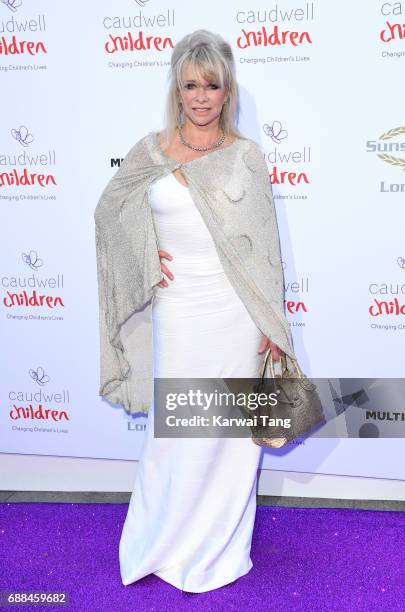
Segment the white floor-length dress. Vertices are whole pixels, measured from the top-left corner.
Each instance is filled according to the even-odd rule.
[[[120,541],[119,553],[122,582],[127,585],[151,573],[180,589],[192,592],[204,592],[226,585],[247,573],[251,568],[250,548],[256,508],[257,471],[261,450],[250,438],[154,438],[154,409],[153,404],[149,411],[147,429],[128,510]],[[154,182],[150,189],[149,197],[160,248],[169,252],[174,259],[164,261],[174,277],[166,288],[158,288],[153,305],[153,332],[154,376],[168,378],[207,377],[256,377],[263,354],[257,354],[261,334],[227,278],[221,264],[210,232],[195,205],[188,189],[172,173]]]

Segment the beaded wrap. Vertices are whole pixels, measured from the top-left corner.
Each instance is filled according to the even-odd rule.
[[[296,359],[293,349],[290,328],[284,312],[284,283],[276,215],[267,166],[259,145],[249,138],[236,138],[232,144],[185,163],[169,158],[161,149],[155,132],[149,132],[132,147],[102,193],[94,212],[99,308],[100,353],[100,380],[99,395],[113,403],[120,404],[129,413],[148,412],[153,395],[152,309],[155,286],[162,278],[158,251],[159,247],[148,197],[149,186],[156,180],[180,167],[185,176],[194,202],[211,233],[225,272],[259,329],[274,342],[292,359]]]

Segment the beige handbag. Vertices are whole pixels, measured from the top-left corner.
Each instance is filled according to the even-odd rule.
[[[294,367],[294,372],[288,369],[286,356],[283,352],[280,357],[281,375],[276,375],[270,347],[265,354],[259,375],[260,381],[253,389],[258,393],[277,393],[277,405],[259,406],[255,409],[243,408],[251,415],[265,416],[266,425],[259,419],[260,423],[251,427],[253,442],[260,446],[279,448],[290,442],[296,438],[308,433],[312,428],[319,424],[326,423],[316,385],[309,380],[303,373],[297,361],[289,357]],[[291,425],[285,428],[286,423]]]

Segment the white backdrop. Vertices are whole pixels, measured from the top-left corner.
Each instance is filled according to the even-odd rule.
[[[112,406],[98,396],[99,374],[98,311],[93,211],[104,187],[131,146],[148,131],[161,129],[171,48],[183,35],[201,27],[223,34],[234,48],[241,107],[239,126],[242,132],[260,143],[272,177],[285,269],[287,314],[303,371],[314,377],[403,377],[405,324],[405,115],[404,111],[405,3],[371,1],[257,2],[240,6],[206,0],[202,5],[174,0],[168,5],[160,0],[102,0],[73,5],[42,0],[1,0],[0,5],[0,47],[1,121],[0,137],[1,271],[1,452],[120,459],[137,459],[147,418],[129,418],[120,406]],[[263,467],[292,471],[405,479],[402,439],[359,439],[312,439],[288,452],[266,452]],[[398,424],[387,421],[384,426],[398,429]],[[151,48],[141,48],[148,40]]]

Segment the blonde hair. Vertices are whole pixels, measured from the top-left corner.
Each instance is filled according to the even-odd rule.
[[[183,71],[185,64],[189,62],[196,75],[201,76],[209,81],[215,81],[228,91],[228,100],[223,106],[219,121],[219,126],[224,132],[226,136],[232,135],[240,138],[244,138],[236,126],[236,119],[238,103],[237,82],[236,84],[234,59],[231,47],[219,34],[215,34],[204,29],[200,29],[182,38],[174,47],[171,58],[171,65],[168,76],[169,80],[169,89],[165,107],[163,137],[165,147],[169,145],[177,128],[182,126],[184,121],[184,113],[178,99],[178,90],[184,86]]]

